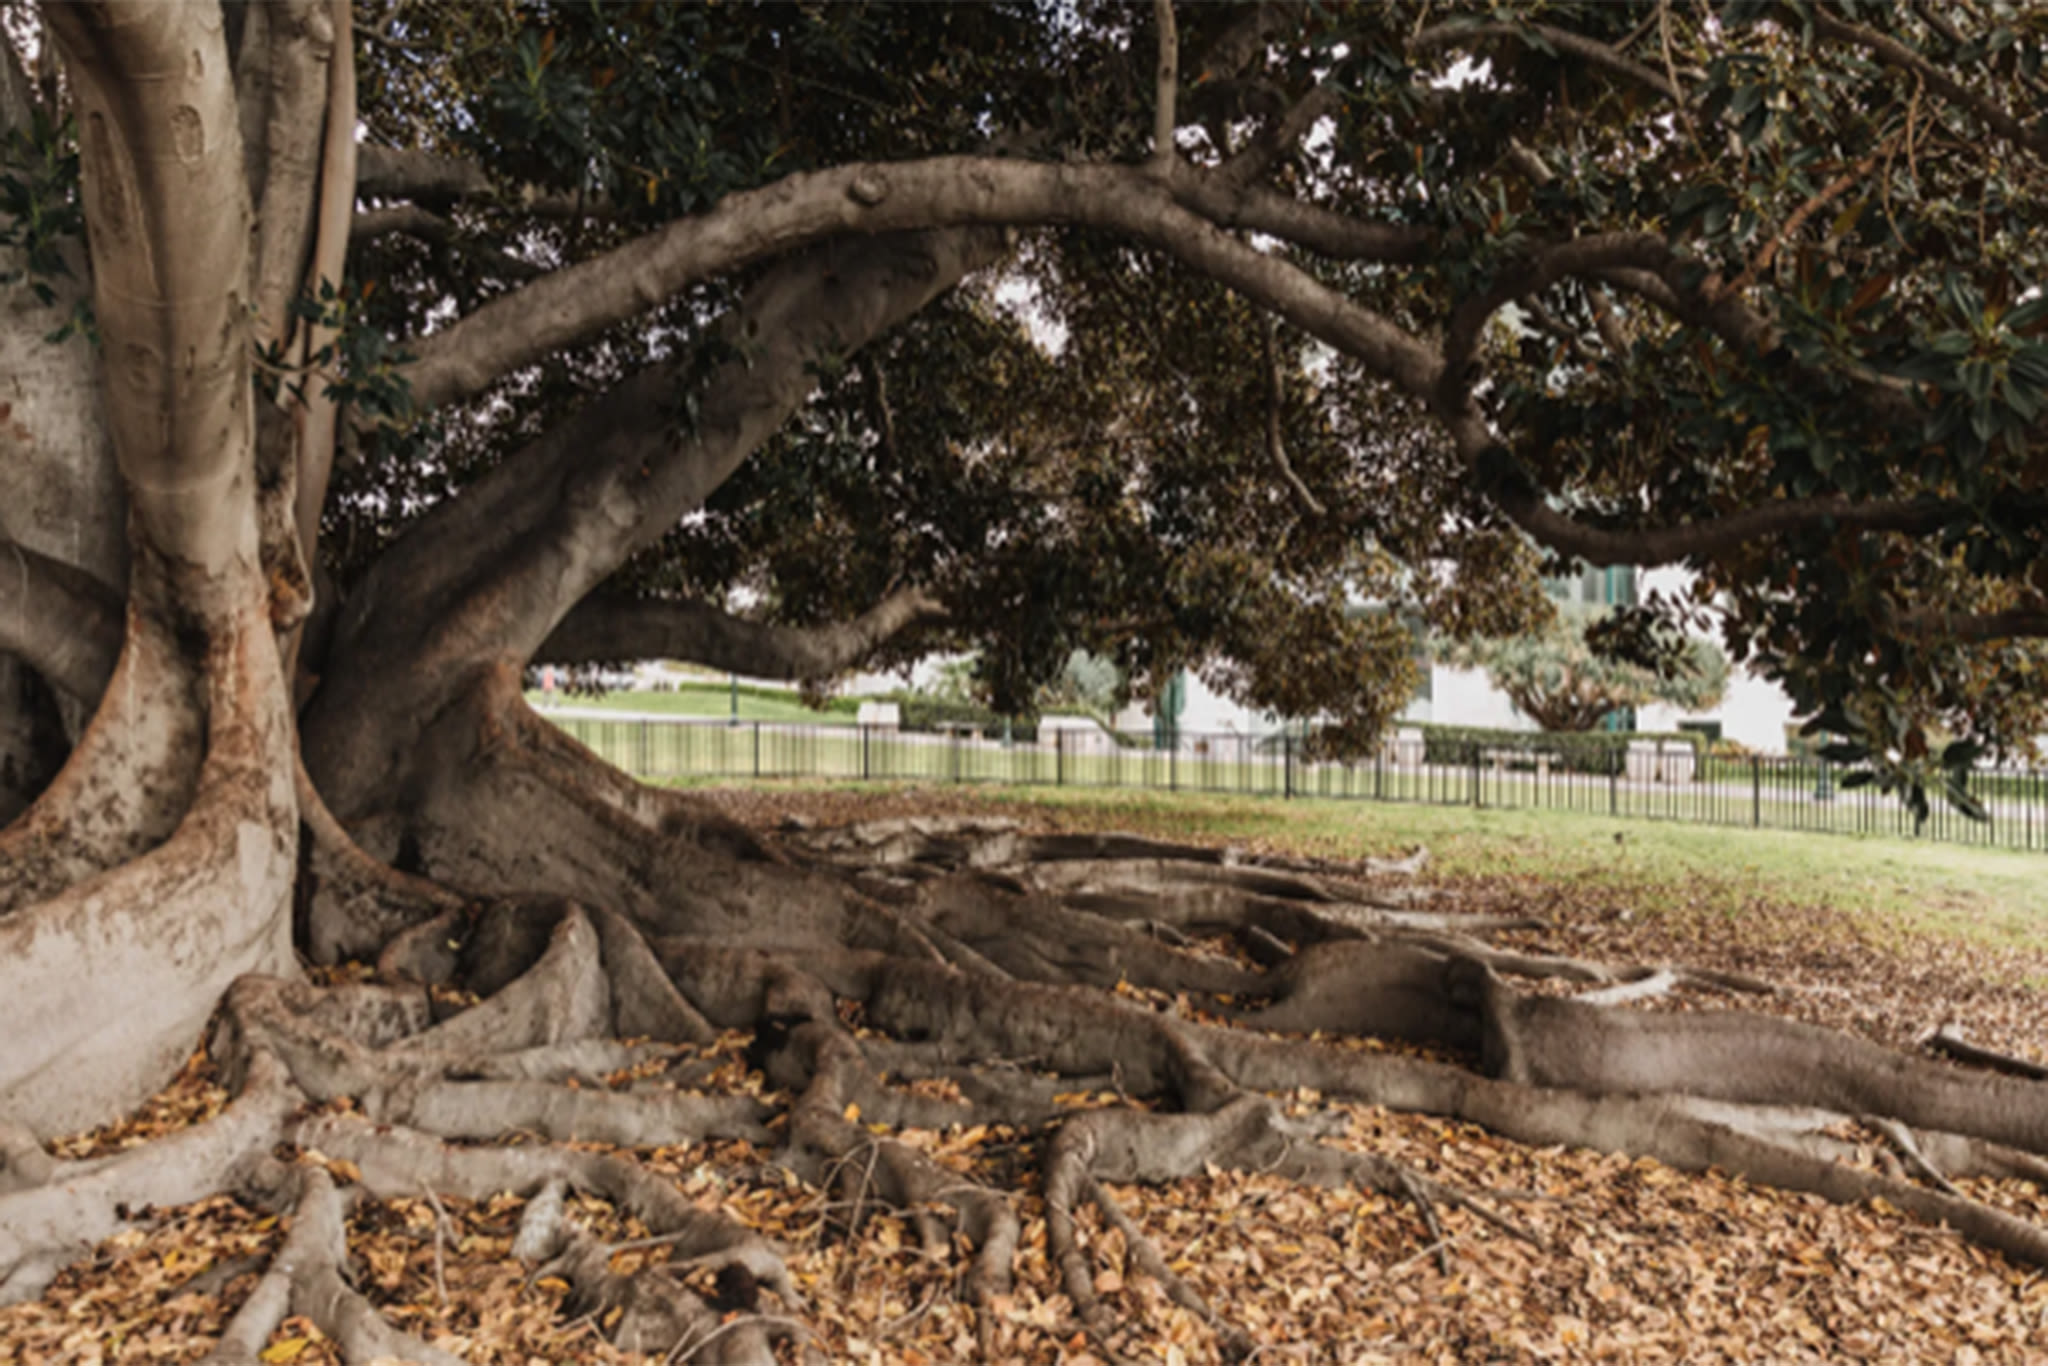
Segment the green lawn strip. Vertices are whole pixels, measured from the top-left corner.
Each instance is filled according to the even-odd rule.
[[[1560,811],[1495,809],[1368,801],[1332,801],[1050,786],[935,785],[927,792],[934,804],[1003,809],[1033,808],[1077,827],[1129,830],[1166,838],[1221,841],[1313,856],[1345,858],[1398,853],[1419,844],[1430,848],[1433,874],[1448,878],[1521,878],[1629,907],[1640,916],[1666,915],[1711,926],[1777,902],[1841,911],[1856,933],[1905,954],[1919,937],[2026,953],[2048,953],[2048,856],[1903,839],[1688,825]],[[901,791],[898,784],[805,784],[859,791]],[[731,779],[685,779],[689,786],[731,785]]]
[[[1823,905],[1849,913],[1870,932],[1905,931],[2048,951],[2048,859],[2041,855],[1907,839],[1733,828],[1605,817],[1570,811],[1476,809],[1412,804],[1301,800],[1290,802],[1182,794],[1012,790],[989,794],[994,800],[1091,811],[1103,821],[1161,834],[1198,831],[1216,838],[1269,841],[1274,847],[1323,856],[1353,857],[1426,844],[1438,871],[1451,876],[1512,874],[1551,880],[1599,880],[1642,900],[1642,912],[1669,910],[1677,902],[1708,913],[1730,914],[1763,899]]]

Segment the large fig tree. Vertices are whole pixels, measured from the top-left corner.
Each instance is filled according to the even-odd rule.
[[[66,1261],[146,1208],[253,1187],[300,1210],[287,1258],[230,1327],[221,1359],[245,1358],[292,1305],[363,1355],[442,1359],[369,1315],[334,1276],[340,1200],[326,1167],[281,1162],[282,1144],[347,1159],[370,1192],[532,1195],[523,1251],[578,1282],[622,1340],[704,1361],[770,1361],[802,1304],[771,1245],[624,1159],[567,1147],[448,1146],[516,1131],[634,1143],[763,1131],[751,1107],[569,1084],[738,1027],[795,1103],[778,1138],[797,1169],[949,1223],[970,1250],[969,1298],[1000,1293],[1020,1234],[1009,1202],[868,1124],[1050,1123],[1098,1080],[1146,1103],[1070,1116],[1042,1150],[1049,1235],[1084,1323],[1100,1321],[1072,1211],[1111,1181],[1168,1179],[1217,1162],[1446,1199],[1395,1164],[1326,1146],[1267,1097],[1293,1086],[1462,1117],[1531,1143],[1597,1145],[1943,1218],[2014,1259],[2048,1261],[2043,1231],[1953,1193],[1835,1165],[1824,1112],[1883,1118],[1953,1171],[2022,1170],[2048,1148],[2040,1086],[1899,1056],[1856,1039],[1734,1011],[1651,1015],[1518,993],[1503,973],[1612,970],[1490,950],[1470,926],[1346,912],[1343,885],[1144,841],[899,828],[775,839],[615,772],[526,709],[519,680],[532,662],[663,656],[806,681],[939,645],[977,647],[996,700],[1019,698],[1079,647],[1113,658],[1140,687],[1191,665],[1244,698],[1367,743],[1413,682],[1408,622],[1503,635],[1535,620],[1542,558],[1691,565],[1729,634],[1893,777],[2033,734],[2043,599],[2043,17],[1957,5],[1171,6],[487,6],[199,1],[6,7],[0,66],[4,206],[0,775],[19,814],[0,836],[0,1298],[34,1296]],[[164,1081],[214,1017],[208,1043],[239,1097],[207,1125],[106,1162],[58,1164],[32,1141],[105,1120]],[[626,1282],[559,1199],[570,1183],[628,1207],[694,1265],[737,1268],[781,1301],[730,1319],[672,1278]],[[1479,1070],[1193,1022],[1119,1001],[1118,982],[1267,1002],[1250,1024],[1425,1040],[1466,1052]],[[1171,926],[1238,935],[1250,957],[1231,961],[1161,940]],[[884,1086],[883,1074],[951,1082],[951,1101]],[[990,1059],[1029,1060],[1045,1080],[988,1082]],[[374,974],[303,973],[354,958]]]

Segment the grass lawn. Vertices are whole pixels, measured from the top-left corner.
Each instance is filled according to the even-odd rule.
[[[726,684],[681,683],[672,691],[612,691],[596,697],[572,697],[558,694],[551,705],[537,692],[528,692],[527,702],[544,711],[558,708],[728,719],[732,708],[732,692]],[[806,707],[790,692],[743,687],[738,690],[738,717],[743,721],[768,721],[812,725],[853,724],[857,705],[848,699],[834,699],[823,712]]]
[[[927,788],[934,803],[959,801],[1019,811],[1035,808],[1081,826],[1129,829],[1168,838],[1209,838],[1313,855],[1343,857],[1393,853],[1418,844],[1429,847],[1435,870],[1448,876],[1509,875],[1566,885],[1630,904],[1640,913],[1733,916],[1761,902],[1785,901],[1829,906],[1852,915],[1864,933],[1880,939],[1919,933],[2001,947],[2048,951],[2048,855],[1968,847],[1922,840],[1773,831],[1611,818],[1568,811],[1485,809],[1358,801],[1281,800],[1210,794],[1018,787]]]

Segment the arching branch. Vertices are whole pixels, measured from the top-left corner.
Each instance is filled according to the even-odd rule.
[[[1470,372],[1487,321],[1507,303],[1542,292],[1561,280],[1616,269],[1651,269],[1670,260],[1672,253],[1662,238],[1649,233],[1601,233],[1568,240],[1534,251],[1521,262],[1505,269],[1489,288],[1467,297],[1454,308],[1446,330],[1441,386],[1435,398],[1440,407],[1451,409],[1460,406],[1469,387]]]
[[[1086,225],[1113,229],[1156,246],[1269,307],[1418,396],[1429,395],[1439,366],[1431,349],[1379,314],[1354,303],[1288,263],[1256,251],[1176,201],[1173,192],[1142,168],[1110,165],[1056,165],[990,158],[948,157],[893,164],[856,164],[796,175],[757,190],[730,195],[705,214],[679,220],[605,254],[534,282],[416,344],[419,359],[406,368],[416,410],[423,411],[475,394],[500,375],[612,323],[654,307],[695,281],[830,237],[962,226]]]
[[[1595,565],[1667,563],[1726,552],[1749,542],[1825,526],[1846,530],[1930,533],[1955,516],[1953,507],[1934,501],[1859,502],[1838,496],[1789,499],[1753,506],[1712,519],[1665,527],[1614,529],[1590,526],[1557,509],[1521,472],[1507,452],[1494,446],[1479,462],[1491,499],[1519,526],[1547,548]]]
[[[391,669],[408,670],[424,690],[475,667],[480,641],[491,662],[523,664],[570,611],[635,550],[652,543],[721,484],[812,393],[821,356],[849,357],[962,279],[1008,252],[1001,233],[940,231],[837,244],[781,263],[758,279],[718,333],[744,353],[705,372],[694,355],[639,373],[514,455],[484,479],[424,517],[382,555],[338,624],[335,653],[352,666],[328,673],[304,716],[307,763],[345,818],[375,787],[374,766],[359,759],[351,738],[352,708],[388,706],[392,696],[413,699],[391,723],[400,730],[420,723],[419,690],[393,689]],[[678,399],[686,391],[702,398],[691,423],[680,420]]]
[[[536,662],[571,663],[623,659],[665,658],[683,660],[751,677],[809,681],[829,678],[857,665],[893,637],[914,626],[945,617],[944,604],[920,587],[899,591],[852,620],[805,628],[778,626],[749,620],[696,601],[592,596],[576,606],[535,653]]]
[[[1425,260],[1434,247],[1435,232],[1421,226],[1365,221],[1250,184],[1237,170],[1249,165],[1235,159],[1216,172],[1202,173],[1182,168],[1171,180],[1175,201],[1223,229],[1268,235],[1333,259],[1411,264]]]

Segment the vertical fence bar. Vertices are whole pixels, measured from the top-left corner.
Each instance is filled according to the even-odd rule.
[[[1283,799],[1291,799],[1294,793],[1293,750],[1293,739],[1291,734],[1283,733]]]
[[[761,775],[762,770],[761,759],[761,723],[757,720],[753,725],[752,748],[752,759],[753,775],[757,780]]]

